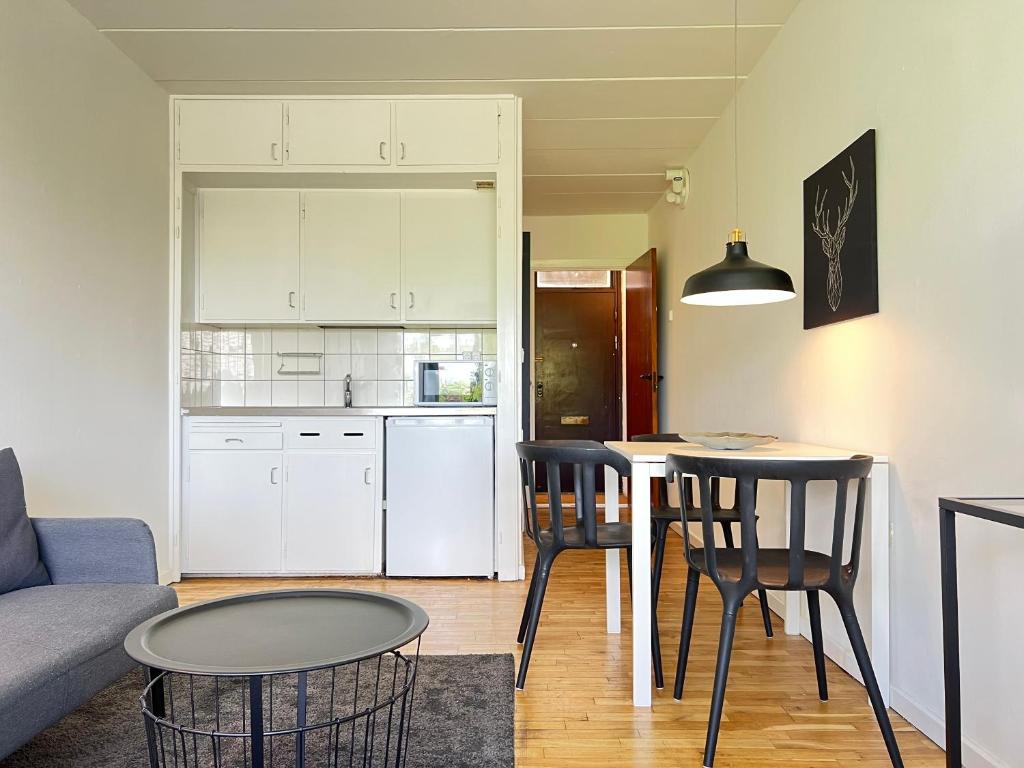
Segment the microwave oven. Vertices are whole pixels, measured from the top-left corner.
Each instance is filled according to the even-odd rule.
[[[420,361],[416,363],[414,384],[416,405],[421,406],[494,406],[497,402],[496,362],[492,361],[456,361]]]

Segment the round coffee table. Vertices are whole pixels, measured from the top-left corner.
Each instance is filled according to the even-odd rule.
[[[144,622],[127,634],[125,652],[149,670],[149,684],[141,700],[152,768],[178,763],[231,765],[234,752],[241,756],[240,764],[263,767],[268,745],[272,756],[274,743],[294,744],[296,766],[305,766],[308,746],[326,747],[328,761],[344,754],[365,764],[401,765],[404,760],[421,635],[430,623],[426,613],[412,602],[382,593],[352,590],[307,589],[264,592],[229,597],[175,609]],[[295,701],[294,725],[276,725],[274,707],[291,718],[291,701]],[[404,656],[399,649],[415,641],[415,650]],[[310,696],[310,674],[316,674],[313,701]],[[269,698],[264,689],[269,680]]]

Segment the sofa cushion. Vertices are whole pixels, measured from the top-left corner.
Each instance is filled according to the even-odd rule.
[[[122,648],[124,638],[131,629],[145,620],[177,605],[176,595],[171,588],[157,585],[74,584],[26,588],[0,596],[0,657],[0,714],[24,693],[58,679],[75,680],[79,686],[90,682],[81,678],[80,669],[115,648],[126,661],[126,667],[113,670],[115,677],[103,680],[96,691],[105,686],[131,666]],[[74,693],[65,689],[65,697]]]
[[[50,583],[49,575],[40,559],[36,535],[27,514],[22,476],[13,449],[5,447],[0,453],[0,595],[11,591]]]

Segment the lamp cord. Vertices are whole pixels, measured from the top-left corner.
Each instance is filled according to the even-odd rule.
[[[740,223],[739,216],[740,205],[739,200],[740,195],[739,188],[739,173],[738,169],[739,159],[738,134],[738,0],[734,0],[734,126],[734,178],[735,200],[735,226],[739,227]]]

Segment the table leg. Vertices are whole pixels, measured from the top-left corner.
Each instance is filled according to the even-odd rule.
[[[164,680],[161,676],[162,670],[152,667],[147,667],[146,671],[147,675],[147,681],[152,684],[150,689],[151,699],[151,710],[156,717],[163,718],[165,715],[165,699]]]
[[[251,750],[251,762],[252,768],[264,768],[264,724],[263,720],[262,679],[260,675],[249,676],[250,720]]]
[[[619,549],[607,549],[606,554],[606,610],[607,632],[611,634],[618,634],[621,630],[620,569]],[[618,491],[620,479],[617,473],[613,468],[606,466],[604,484],[605,514],[604,518],[606,522],[619,522],[619,498]]]
[[[890,538],[889,491],[889,464],[875,463],[868,477],[868,491],[870,502],[871,560],[871,609],[872,613],[870,654],[873,668],[884,702],[888,707],[891,701],[890,672]]]
[[[652,702],[651,599],[650,493],[651,485],[651,467],[645,463],[634,463],[631,484],[632,566],[634,575],[632,596],[633,630],[633,702],[635,707],[650,707]]]
[[[295,763],[297,768],[305,768],[305,734],[304,729],[307,722],[307,671],[297,673],[297,701],[296,726],[299,730],[296,739],[296,758]]]
[[[940,545],[943,639],[946,743],[946,765],[950,768],[962,768],[960,679],[958,613],[955,514],[952,510],[940,509]]]

